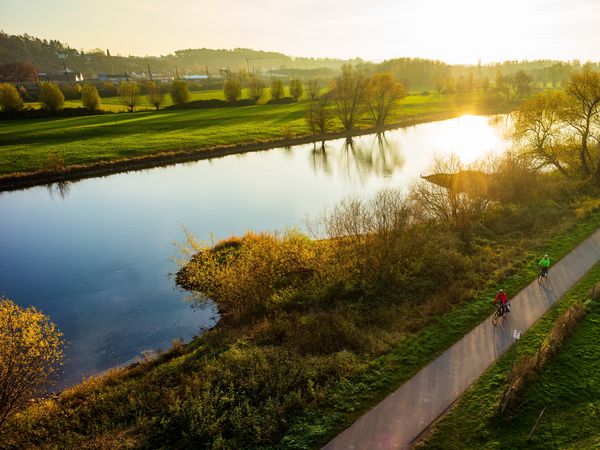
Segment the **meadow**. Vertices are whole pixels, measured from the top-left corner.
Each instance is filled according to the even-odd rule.
[[[171,152],[198,151],[223,146],[269,142],[276,140],[293,143],[293,139],[311,135],[305,119],[307,101],[289,104],[260,104],[252,106],[199,109],[147,111],[67,118],[16,120],[5,120],[0,122],[0,176],[23,172],[33,172],[47,168],[49,164],[58,160],[63,166],[82,165],[91,165],[95,163],[141,157]],[[453,117],[466,113],[487,113],[507,110],[479,94],[473,94],[457,104],[454,96],[432,95],[409,95],[402,100],[398,109],[389,121],[390,126],[398,126]],[[212,98],[221,94],[219,90],[192,93],[197,98]],[[370,121],[365,118],[358,125],[358,130],[368,131],[372,129]],[[118,98],[103,99],[103,105],[111,105],[118,109]],[[331,132],[340,132],[343,128],[336,119],[331,126]]]

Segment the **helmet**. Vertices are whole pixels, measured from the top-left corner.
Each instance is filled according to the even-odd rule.
[[[503,289],[500,289],[499,292],[503,292]]]
[[[547,258],[548,258],[548,254],[545,254],[544,257]]]

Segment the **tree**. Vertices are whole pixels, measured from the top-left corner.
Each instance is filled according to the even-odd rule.
[[[62,110],[64,105],[64,96],[62,92],[59,87],[55,84],[50,82],[43,82],[39,84],[38,97],[39,101],[43,106],[44,108],[54,112]]]
[[[26,62],[13,62],[0,65],[0,81],[13,82],[35,82],[37,79],[37,69],[33,64]]]
[[[123,104],[128,107],[130,112],[134,112],[135,106],[139,104],[140,88],[139,84],[133,81],[124,81],[119,84],[118,89],[118,93]]]
[[[349,130],[353,129],[357,121],[367,110],[367,106],[365,101],[367,84],[365,78],[354,70],[349,64],[342,66],[342,73],[333,81],[331,93],[337,115],[345,130]]]
[[[329,108],[330,101],[328,95],[323,95],[313,100],[311,100],[308,107],[307,116],[307,122],[310,129],[313,134],[322,134],[326,133],[330,125],[332,118],[332,114]]]
[[[548,92],[539,94],[530,98],[521,105],[516,115],[514,136],[522,145],[521,154],[534,164],[537,170],[548,165],[553,166],[564,175],[569,176],[561,158],[564,148],[563,141],[564,135],[563,130],[563,123],[561,119],[561,113],[566,101],[564,94],[559,92]]]
[[[2,83],[0,86],[0,111],[20,111],[23,107],[23,101],[19,93],[15,87],[11,84],[7,83]]]
[[[294,99],[297,102],[302,96],[304,92],[303,86],[301,80],[297,79],[292,79],[290,82],[290,94]]]
[[[485,175],[476,164],[465,167],[457,156],[453,154],[447,157],[436,157],[431,168],[432,175],[424,178],[414,185],[410,195],[415,211],[419,211],[423,220],[432,219],[450,225],[461,232],[464,241],[468,243],[471,237],[472,227],[493,202],[489,199],[489,184]]]
[[[100,105],[101,101],[97,88],[93,85],[85,83],[81,89],[81,99],[83,107],[91,111],[98,110]]]
[[[227,101],[231,102],[235,102],[240,98],[241,94],[241,85],[239,80],[230,78],[230,79],[225,80],[224,85],[224,95]]]
[[[489,77],[485,76],[487,77],[482,78],[480,82],[480,88],[482,92],[482,93],[486,94],[489,88],[490,84],[490,82]]]
[[[368,84],[367,100],[370,113],[375,123],[375,128],[380,128],[384,126],[387,118],[394,110],[398,105],[398,101],[407,94],[403,85],[395,81],[390,73],[375,74]]]
[[[0,297],[0,428],[9,416],[26,406],[29,401],[42,391],[43,385],[55,375],[62,362],[63,356],[61,348],[63,343],[61,334],[47,317],[33,307],[24,309],[16,305],[10,300]]]
[[[320,83],[318,79],[310,79],[307,83],[307,90],[309,98],[312,102],[318,98],[320,90]]]
[[[189,102],[190,96],[188,86],[186,82],[182,80],[174,80],[171,85],[170,90],[171,97],[175,105],[182,106]]]
[[[248,90],[249,96],[254,102],[258,102],[262,96],[264,85],[263,79],[253,74],[248,81]]]
[[[580,148],[580,160],[583,173],[588,178],[592,173],[591,162],[591,157],[588,147],[588,142],[593,133],[594,124],[598,119],[600,112],[600,73],[591,71],[585,70],[580,73],[572,75],[567,82],[565,89],[567,96],[566,108],[563,111],[563,118],[575,131],[578,135],[581,143]],[[600,184],[600,180],[599,164],[595,173],[596,183]]]
[[[504,98],[507,103],[511,103],[514,98],[514,94],[513,87],[511,82],[510,77],[501,75],[503,74],[499,70],[496,74],[495,86],[498,93]]]
[[[153,105],[158,111],[161,105],[164,101],[165,95],[161,88],[160,84],[154,82],[150,82],[147,86],[147,96],[149,103]]]
[[[532,89],[533,79],[530,75],[526,74],[523,70],[520,70],[513,75],[511,80],[514,86],[514,90],[518,99],[523,99],[530,95]]]
[[[283,97],[284,93],[284,89],[282,81],[279,79],[273,79],[271,82],[271,96],[273,100],[278,100]]]

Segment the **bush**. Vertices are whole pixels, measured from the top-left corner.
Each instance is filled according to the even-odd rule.
[[[295,99],[293,100],[298,101],[302,96],[304,92],[303,86],[301,80],[297,79],[292,79],[290,82],[290,95]]]
[[[53,112],[62,111],[64,104],[64,96],[62,92],[59,87],[55,84],[50,82],[41,82],[39,88],[38,95],[39,101],[43,106],[46,109]]]
[[[241,85],[238,79],[227,79],[224,84],[224,95],[227,101],[234,102],[238,100],[241,96]]]
[[[0,86],[0,111],[20,111],[23,107],[23,101],[16,88],[12,84],[6,83],[2,83]]]
[[[49,320],[50,319],[32,307],[25,309],[21,308],[6,298],[0,297],[0,399],[0,428],[9,416],[26,405],[36,394],[41,393],[45,383],[55,373],[62,362],[62,352],[60,348],[62,344],[61,334]]]
[[[120,97],[123,104],[128,107],[130,112],[134,111],[136,105],[139,103],[140,87],[138,83],[133,81],[126,81],[120,83],[118,88],[118,92]]]
[[[189,102],[190,96],[187,83],[181,80],[176,80],[171,84],[170,91],[171,97],[175,105],[179,106],[183,106]]]
[[[84,84],[81,90],[81,98],[82,104],[84,108],[90,111],[94,111],[98,110],[100,105],[101,101],[97,88],[93,85],[89,84]]]
[[[283,97],[284,93],[284,89],[282,81],[279,79],[273,79],[271,82],[271,96],[272,100],[278,101],[279,100]]]

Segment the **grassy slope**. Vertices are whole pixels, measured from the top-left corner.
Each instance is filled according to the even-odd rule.
[[[536,257],[540,252],[547,251],[557,258],[565,254],[600,225],[600,212],[597,208],[599,202],[595,201],[584,207],[580,215],[570,213],[553,228],[554,238],[537,237],[535,241],[526,241],[525,246],[529,251],[523,252],[523,240],[510,245],[521,257],[512,261],[512,265],[504,265],[489,273],[489,280],[473,297],[465,298],[463,303],[448,313],[434,318],[427,318],[414,324],[416,330],[409,334],[384,355],[365,363],[362,372],[348,379],[343,379],[329,388],[323,395],[328,400],[316,410],[303,411],[290,426],[287,433],[278,444],[277,448],[315,448],[324,443],[426,364],[488,315],[493,308],[490,301],[499,280],[511,296],[530,281],[538,273],[535,265]],[[163,364],[135,367],[126,371],[124,376],[109,377],[106,384],[100,380],[92,380],[86,385],[74,388],[64,399],[64,411],[48,414],[47,418],[37,422],[35,411],[31,418],[24,419],[21,426],[29,430],[30,437],[45,427],[52,430],[68,430],[85,432],[90,420],[99,421],[97,407],[108,417],[117,417],[113,409],[128,407],[120,403],[129,395],[152,395],[157,384],[164,386],[170,383],[185,383],[203,361],[209,361],[215,353],[219,353],[226,338],[212,332],[190,343],[182,354],[174,359],[165,358]],[[113,431],[103,435],[118,438],[124,433],[137,441],[137,423],[151,423],[150,419],[136,413],[137,419],[127,422],[102,420],[99,431],[108,423]],[[52,442],[68,443],[71,436],[56,434]],[[506,251],[504,242],[492,242],[494,252]],[[51,402],[40,406],[42,410],[57,410]],[[12,439],[20,439],[19,432]]]
[[[600,320],[600,306],[597,299],[589,306],[590,312],[579,325],[574,335],[564,343],[559,352],[533,382],[526,387],[523,395],[524,401],[515,417],[502,417],[497,414],[497,406],[511,362],[511,352],[509,352],[487,371],[465,395],[449,415],[439,423],[435,432],[421,448],[505,449],[524,448],[563,449],[600,448],[600,433],[597,426],[600,419]],[[560,313],[576,300],[584,300],[592,285],[600,280],[600,265],[596,265],[560,302],[523,336],[518,346],[518,354],[534,354]],[[527,437],[543,407],[547,408],[531,442],[527,443]]]
[[[491,302],[500,283],[510,298],[534,279],[538,272],[537,255],[546,252],[559,259],[565,255],[580,242],[600,227],[600,210],[597,209],[584,220],[577,221],[574,226],[568,226],[549,239],[540,239],[534,247],[519,251],[521,257],[513,262],[512,266],[490,272],[489,280],[472,299],[467,299],[455,309],[425,325],[421,331],[408,336],[395,346],[392,351],[370,362],[368,368],[362,374],[339,384],[330,392],[327,406],[316,411],[309,411],[301,421],[293,425],[280,448],[312,448],[324,444],[352,423],[396,388],[409,379],[422,368],[491,314],[494,308]],[[503,243],[495,243],[495,248],[500,249]],[[441,448],[461,448],[459,445]]]
[[[94,163],[98,161],[142,156],[163,151],[173,151],[245,143],[263,142],[288,136],[300,136],[309,134],[305,119],[306,102],[296,104],[185,110],[153,111],[123,114],[54,119],[11,120],[0,122],[0,175],[15,172],[25,172],[39,170],[46,162],[50,152],[56,152],[63,158],[66,165]],[[400,110],[390,121],[399,123],[414,119],[425,121],[458,115],[462,111],[477,111],[482,99],[476,95],[458,109],[453,98],[435,95],[425,96],[409,96],[402,101]],[[366,121],[358,126],[366,129],[370,125]],[[334,129],[341,129],[340,123],[334,123]]]

